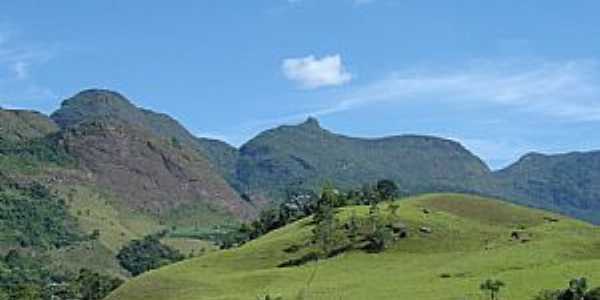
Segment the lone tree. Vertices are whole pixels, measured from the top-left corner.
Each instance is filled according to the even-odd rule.
[[[390,201],[394,199],[398,194],[399,189],[398,188],[398,187],[393,181],[385,179],[386,180],[381,180],[377,182],[376,189],[378,193],[382,200],[386,201]]]
[[[490,300],[497,300],[499,295],[500,291],[501,288],[505,287],[505,283],[499,280],[493,280],[489,279],[480,284],[480,289],[483,291],[489,293],[490,297]]]

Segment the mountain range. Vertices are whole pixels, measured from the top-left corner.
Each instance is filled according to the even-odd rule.
[[[0,134],[3,140],[47,139],[52,141],[75,161],[84,181],[112,193],[121,204],[136,211],[160,217],[182,210],[208,211],[243,219],[252,218],[262,208],[285,198],[287,192],[297,190],[317,190],[327,181],[343,189],[353,188],[385,178],[396,181],[404,194],[410,195],[428,192],[465,192],[498,197],[508,201],[562,213],[600,224],[600,152],[574,153],[551,155],[529,153],[505,169],[493,171],[478,157],[457,142],[447,139],[429,136],[406,135],[369,139],[344,136],[324,129],[314,117],[300,124],[282,126],[262,132],[238,148],[218,140],[196,137],[175,120],[167,115],[137,107],[121,94],[106,90],[86,90],[64,101],[59,109],[48,117],[36,112],[12,110],[0,110],[1,125]],[[65,177],[64,181],[82,180]]]

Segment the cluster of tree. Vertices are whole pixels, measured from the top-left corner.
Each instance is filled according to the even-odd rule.
[[[79,232],[75,219],[69,214],[64,200],[54,195],[44,186],[38,183],[34,183],[29,186],[0,187],[0,233],[5,237],[5,241],[14,246],[26,248],[47,249],[64,247],[81,241],[86,238]]]
[[[150,235],[138,240],[132,240],[121,249],[117,255],[117,258],[121,266],[130,272],[134,276],[136,276],[147,271],[154,269],[183,260],[185,256],[177,250],[170,247],[160,242],[160,238],[165,234],[163,232],[158,234]]]
[[[566,289],[550,290],[543,290],[533,297],[533,300],[600,300],[600,286],[594,289],[590,289],[586,278],[577,278],[570,281]],[[488,295],[490,300],[495,300],[499,299],[501,289],[505,287],[505,283],[499,280],[493,280],[489,279],[481,283],[480,290],[481,290]]]
[[[0,138],[0,164],[8,168],[15,168],[20,170],[27,168],[37,167],[48,163],[56,165],[65,166],[75,165],[76,161],[60,146],[55,136],[50,136],[46,138],[40,138],[23,141],[17,141]]]
[[[577,278],[570,281],[568,286],[566,289],[558,290],[544,290],[534,297],[534,300],[600,300],[600,287],[590,289],[586,278]]]
[[[330,210],[341,207],[355,205],[376,205],[382,202],[392,200],[399,195],[399,190],[396,184],[390,180],[380,180],[374,185],[366,185],[359,189],[342,192],[336,189],[332,185],[326,184],[319,195],[310,190],[296,190],[287,192],[287,199],[277,207],[263,210],[257,219],[250,223],[242,225],[239,230],[222,237],[220,244],[222,248],[227,248],[239,245],[251,240],[255,239],[271,231],[282,227],[293,222],[308,216],[313,215],[318,224],[324,214],[330,213]]]
[[[393,223],[397,218],[397,211],[398,207],[393,201],[395,192],[398,188],[391,182],[385,181],[383,185],[378,184],[377,189],[379,191],[381,187],[385,187],[385,192],[379,193],[380,197],[376,197],[370,202],[369,213],[366,219],[359,218],[354,212],[346,222],[341,222],[336,215],[338,204],[344,195],[339,194],[336,190],[331,187],[325,187],[317,203],[313,218],[314,224],[312,242],[317,246],[319,257],[329,257],[349,249],[355,248],[359,248],[374,252],[380,252],[387,248],[392,241],[394,241]],[[382,213],[380,207],[381,201],[387,201],[387,214]]]
[[[16,250],[12,250],[0,261],[0,300],[98,300],[102,299],[124,282],[120,279],[97,273],[84,269],[75,274],[67,272],[57,273],[51,271],[47,269],[42,258],[20,253]]]

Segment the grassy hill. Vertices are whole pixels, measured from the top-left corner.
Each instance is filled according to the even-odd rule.
[[[279,264],[301,254],[289,250],[306,246],[311,234],[310,219],[302,220],[268,234],[237,249],[218,252],[148,273],[127,283],[107,298],[113,300],[161,299],[182,300],[229,299],[254,299],[261,294],[281,295],[285,299],[417,299],[425,300],[480,299],[478,288],[480,282],[489,278],[501,279],[508,285],[503,294],[504,299],[529,299],[541,289],[562,287],[568,279],[578,276],[586,276],[597,284],[600,280],[600,229],[586,223],[490,199],[454,194],[432,194],[399,201],[399,219],[409,227],[409,237],[400,240],[383,253],[371,254],[360,251],[349,252],[333,258],[297,267],[277,268]],[[338,218],[345,219],[354,212],[359,216],[366,216],[369,207],[349,207],[338,212]],[[511,237],[514,231],[528,234],[527,242]],[[432,233],[422,233],[418,229],[424,226],[430,228]]]

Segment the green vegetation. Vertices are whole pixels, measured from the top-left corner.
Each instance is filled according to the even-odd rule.
[[[124,282],[121,279],[99,274],[86,269],[81,270],[75,274],[60,272],[53,272],[46,267],[45,257],[33,256],[19,253],[18,251],[12,250],[4,257],[0,263],[0,297],[5,297],[0,299],[21,300],[98,300],[102,299]]]
[[[134,276],[136,276],[150,270],[159,268],[166,265],[183,260],[184,256],[178,251],[168,246],[161,243],[160,239],[164,234],[158,235],[151,235],[139,240],[133,240],[122,248],[118,253],[117,258],[122,266]]]
[[[25,110],[16,110],[0,109],[0,135],[0,139],[14,141],[23,141],[37,138],[41,138],[52,134],[58,132],[59,128],[50,118],[38,112]]]
[[[600,180],[600,151],[583,153],[576,152],[556,155],[545,155],[534,153],[526,155],[512,165],[494,174],[494,180],[496,184],[495,190],[488,192],[509,200],[526,205],[559,212],[578,218],[600,224],[600,203],[599,199],[600,190],[597,184]]]
[[[22,173],[29,174],[36,174],[45,171],[54,167],[69,167],[75,165],[75,160],[66,153],[56,142],[56,137],[48,137],[19,141],[7,140],[0,137],[0,170],[8,174]]]
[[[479,299],[490,295],[478,289],[480,283],[489,278],[497,278],[507,285],[501,292],[502,299],[532,299],[540,290],[558,287],[573,277],[600,278],[600,230],[592,225],[543,212],[480,197],[449,194],[435,194],[406,199],[398,202],[397,217],[407,228],[407,236],[392,243],[382,252],[372,253],[357,249],[329,258],[293,267],[279,267],[286,261],[300,258],[315,250],[313,241],[315,224],[311,218],[304,218],[251,241],[238,248],[210,253],[200,257],[144,274],[130,281],[109,296],[109,300],[166,299],[178,300],[253,299],[258,295],[280,295],[285,299],[355,299],[411,299],[434,300]],[[369,217],[370,206],[355,206],[335,209],[339,224],[366,223]],[[387,202],[377,205],[382,221],[392,214]],[[520,239],[510,236],[515,229],[529,233],[530,239]],[[345,233],[347,229],[342,225],[339,229]]]
[[[499,280],[493,280],[489,279],[480,284],[480,290],[484,291],[485,293],[489,293],[489,299],[491,300],[495,300],[499,298],[500,291],[504,286],[505,288],[505,283]]]
[[[29,188],[0,188],[0,239],[5,247],[9,246],[18,247],[31,247],[45,250],[64,247],[80,241],[84,238],[78,229],[75,219],[69,215],[64,200],[51,194],[47,188],[34,182]]]
[[[265,194],[280,200],[289,188],[310,189],[315,190],[329,180],[343,191],[383,178],[388,178],[398,183],[402,188],[402,192],[413,194],[424,192],[447,191],[471,191],[484,180],[489,171],[483,162],[456,142],[438,138],[422,136],[401,136],[376,139],[365,139],[348,137],[332,133],[320,127],[318,121],[312,118],[297,126],[283,126],[263,132],[241,147],[236,170],[237,179],[243,186],[242,191],[251,194]]]
[[[533,300],[600,300],[600,287],[593,289],[589,290],[587,279],[582,277],[571,280],[567,288],[562,290],[544,290],[534,297]]]
[[[352,205],[369,204],[377,208],[378,204],[386,201],[390,202],[388,207],[394,216],[398,206],[390,201],[398,192],[397,184],[389,180],[379,180],[376,185],[365,185],[361,189],[353,190],[343,193],[330,184],[326,184],[318,196],[310,190],[288,191],[288,199],[274,208],[269,208],[262,211],[257,219],[248,224],[244,224],[236,231],[231,230],[222,235],[213,236],[210,240],[214,241],[223,248],[230,248],[257,238],[267,233],[305,217],[313,215],[314,224],[319,224],[324,226],[316,226],[315,231],[323,238],[328,238],[327,232],[335,233],[333,229],[338,225],[334,216],[336,208]],[[380,235],[383,231],[377,229],[376,223],[372,223],[373,233]],[[390,227],[389,223],[382,227]],[[377,221],[380,226],[384,223]]]

